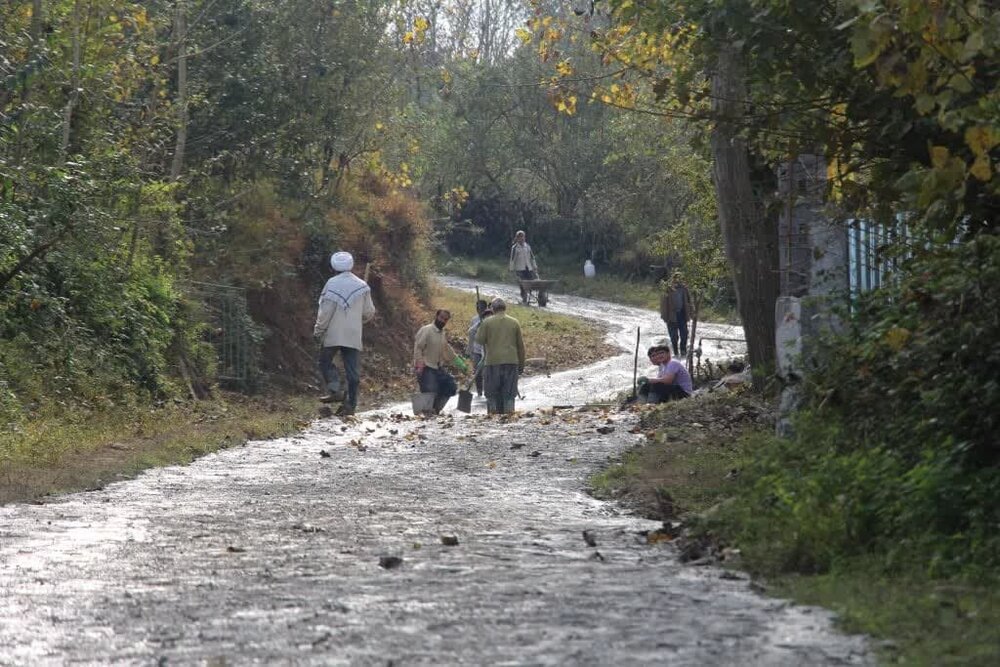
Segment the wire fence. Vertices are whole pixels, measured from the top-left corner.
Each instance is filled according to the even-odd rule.
[[[217,356],[216,378],[221,381],[229,382],[245,388],[251,379],[252,337],[252,321],[248,312],[246,292],[244,288],[204,282],[191,281],[187,284],[203,306],[205,319],[210,328],[210,338],[215,348]]]

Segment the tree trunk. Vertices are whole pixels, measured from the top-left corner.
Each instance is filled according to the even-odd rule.
[[[71,129],[74,110],[79,97],[80,77],[81,43],[80,26],[81,22],[80,11],[80,0],[76,0],[73,7],[72,22],[72,42],[71,46],[72,56],[71,89],[64,109],[62,135],[60,146],[60,153],[64,161],[68,153],[71,137]]]
[[[711,139],[713,158],[713,179],[716,191],[722,237],[733,276],[738,308],[744,327],[755,390],[761,390],[765,377],[773,371],[775,359],[775,335],[774,312],[779,283],[777,231],[776,219],[766,214],[764,206],[753,192],[747,143],[739,134],[746,96],[744,77],[744,57],[737,47],[725,46],[720,52],[712,78],[713,114],[716,120]]]
[[[32,15],[30,25],[30,33],[34,49],[37,54],[42,37],[42,0],[32,0]]]
[[[175,22],[177,65],[177,125],[175,149],[170,171],[170,181],[177,181],[180,177],[183,167],[188,128],[187,81],[185,0],[176,0],[175,7]]]

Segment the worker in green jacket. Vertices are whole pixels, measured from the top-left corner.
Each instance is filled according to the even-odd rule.
[[[515,399],[518,394],[518,377],[523,372],[525,361],[525,348],[519,321],[507,314],[504,300],[496,297],[491,304],[493,315],[482,322],[476,334],[476,341],[485,348],[484,391],[486,396],[488,414],[509,414],[514,412]]]

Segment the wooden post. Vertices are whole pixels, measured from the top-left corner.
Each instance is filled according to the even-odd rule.
[[[633,387],[632,399],[637,399],[637,368],[640,339],[640,327],[637,327],[637,333],[635,350],[634,357]]]

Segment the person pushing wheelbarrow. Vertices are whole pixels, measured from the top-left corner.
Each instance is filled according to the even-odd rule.
[[[518,230],[515,235],[515,239],[510,251],[509,270],[515,273],[520,281],[538,279],[538,269],[536,259],[530,246],[526,241],[526,236],[524,230]],[[528,304],[528,291],[521,281],[520,290],[522,303]]]

